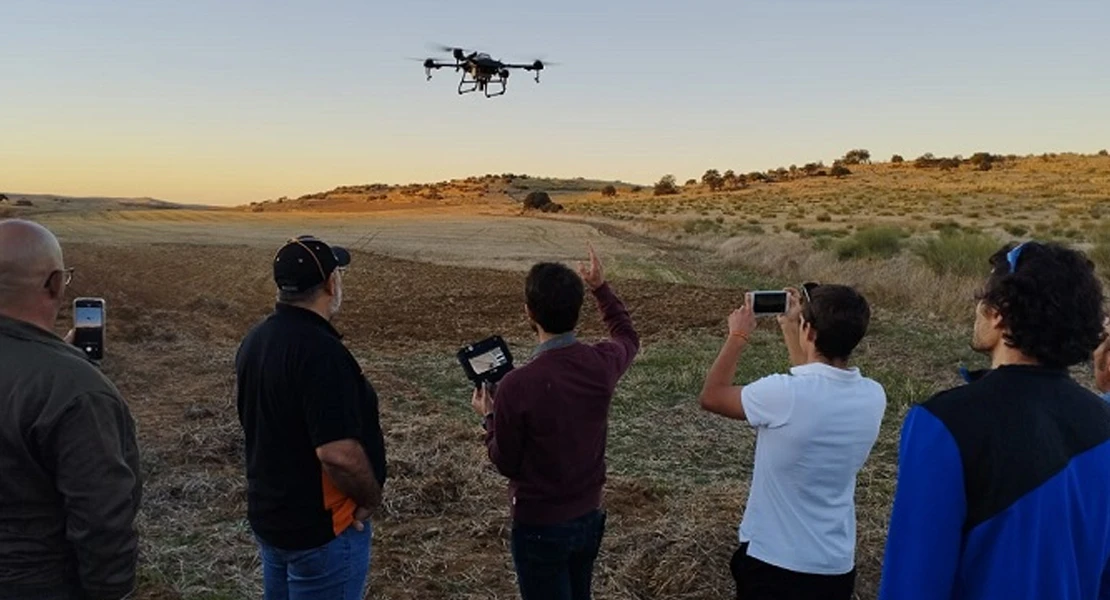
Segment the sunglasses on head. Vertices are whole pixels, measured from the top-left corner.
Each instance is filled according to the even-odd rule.
[[[1023,242],[1007,252],[1006,257],[1009,267],[1011,275],[1016,272],[1018,261],[1021,255],[1021,253],[1026,244]]]
[[[808,303],[811,299],[811,294],[813,290],[820,286],[820,284],[815,282],[806,282],[802,284],[801,290],[803,297],[804,301]]]

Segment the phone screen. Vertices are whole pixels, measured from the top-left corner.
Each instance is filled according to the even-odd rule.
[[[766,292],[757,292],[753,293],[753,312],[757,314],[770,314],[785,313],[787,305],[787,293],[784,291],[770,291]]]
[[[103,308],[100,306],[78,306],[75,310],[75,327],[79,329],[82,328],[98,328],[103,327]]]
[[[498,367],[505,365],[508,361],[506,356],[500,348],[495,348],[487,352],[468,359],[470,365],[474,372],[479,375]]]
[[[86,352],[89,357],[97,360],[103,358],[104,334],[104,308],[103,303],[97,300],[77,300],[74,307],[74,345]]]

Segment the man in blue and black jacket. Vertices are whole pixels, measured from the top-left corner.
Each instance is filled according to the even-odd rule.
[[[1069,377],[1068,368],[1090,358],[1103,333],[1103,290],[1090,261],[1081,253],[1056,245],[1030,242],[1001,250],[990,259],[993,269],[978,300],[972,346],[991,357],[991,368],[974,376],[969,384],[941,393],[909,411],[902,429],[898,479],[879,597],[884,600],[965,599],[1110,600],[1110,405]]]

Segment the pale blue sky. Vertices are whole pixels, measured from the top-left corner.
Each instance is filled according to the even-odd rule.
[[[5,0],[0,1],[0,191],[139,196],[190,202],[235,203],[314,192],[349,183],[431,181],[490,172],[604,178],[649,183],[665,173],[694,178],[709,167],[749,171],[835,158],[852,147],[870,148],[874,156],[992,152],[1094,151],[1110,145],[1110,2],[1103,0],[928,2],[900,0],[654,1],[613,0],[432,2],[427,0],[300,2],[259,1]],[[504,60],[527,61],[537,56],[562,63],[545,70],[538,85],[524,72],[512,75],[506,97],[457,96],[457,75],[443,70],[427,83],[421,65],[404,58],[428,56],[431,41],[477,48]]]

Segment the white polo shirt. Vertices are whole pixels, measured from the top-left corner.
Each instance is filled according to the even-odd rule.
[[[882,385],[861,375],[858,368],[841,369],[817,362],[791,368],[790,375],[769,375],[742,388],[741,399],[748,422],[758,429],[754,468],[748,502],[739,529],[740,543],[749,542],[748,555],[767,563],[796,572],[832,575],[848,573],[855,566],[856,518],[854,500],[856,477],[877,439],[887,400]]]

